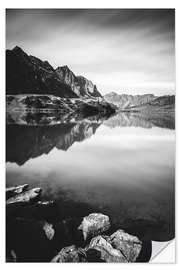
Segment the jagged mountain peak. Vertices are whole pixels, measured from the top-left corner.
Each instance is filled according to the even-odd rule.
[[[112,92],[110,92],[104,96],[104,98],[106,101],[111,103],[115,105],[121,109],[136,108],[143,108],[149,106],[171,106],[173,109],[175,102],[175,96],[156,96],[153,94],[149,93],[140,95],[141,94],[136,95],[120,94]]]
[[[85,77],[81,75],[77,75],[76,77],[80,79],[87,79]]]
[[[65,83],[71,86],[72,89],[78,96],[83,97],[90,97],[92,98],[97,97],[101,97],[101,95],[98,91],[96,85],[93,84],[92,81],[89,80],[83,76],[78,75],[77,77],[72,71],[71,71],[67,65],[59,67],[56,70],[56,72],[60,80]]]
[[[24,52],[21,47],[17,46],[16,46],[11,50],[14,51],[19,51]]]
[[[128,107],[133,106],[141,105],[145,103],[147,103],[155,99],[156,97],[152,94],[135,95],[125,94],[119,94],[114,92],[110,92],[104,96],[105,100],[123,109]]]
[[[13,50],[7,50],[6,53],[6,93],[11,95],[20,94],[48,94],[55,95],[61,97],[69,97],[73,98],[78,97],[73,91],[69,85],[63,83],[59,80],[55,71],[51,65],[46,61],[43,62],[42,60],[34,56],[30,56],[23,51],[20,47],[16,46]]]
[[[65,76],[69,75],[70,73],[71,75],[71,76],[75,77],[75,75],[71,69],[66,65],[62,66],[59,66],[55,69],[56,73],[60,76],[60,78],[62,81],[64,77],[65,80]]]
[[[17,55],[21,56],[28,57],[28,55],[21,47],[17,46],[15,46],[12,50],[8,50],[11,51]]]
[[[59,67],[66,70],[70,70],[70,68],[66,65]]]
[[[44,61],[34,56],[26,54],[19,46],[15,46],[12,50],[6,50],[6,59],[7,75],[6,79],[7,83],[6,88],[7,94],[20,94],[24,93],[35,94],[53,94],[62,97],[71,97],[69,98],[78,97],[82,97],[93,98],[102,97],[98,91],[96,86],[89,80],[82,76],[76,76],[67,65],[59,66],[55,69],[50,65],[48,61]]]
[[[59,66],[55,69],[58,70],[71,71],[72,72],[70,68],[66,65],[62,66]]]
[[[54,70],[52,66],[51,66],[47,60],[43,61],[40,59],[34,56],[30,55],[29,56],[29,57],[34,65],[41,67],[48,71],[54,72]]]

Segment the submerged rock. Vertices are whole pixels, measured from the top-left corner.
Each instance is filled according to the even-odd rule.
[[[45,221],[43,225],[43,229],[48,239],[51,240],[53,239],[55,232],[54,228],[53,230],[53,225]]]
[[[106,239],[101,236],[96,236],[98,237],[93,238],[90,243],[88,247],[86,248],[86,252],[88,255],[90,251],[92,253],[94,249],[94,260],[95,261],[99,261],[100,259],[105,262],[111,262],[109,263],[116,262],[127,262],[127,260],[121,252],[121,251],[114,248],[112,246]],[[96,252],[98,251],[99,253],[96,253],[95,254],[95,250]],[[96,255],[96,254],[97,254],[97,258]]]
[[[80,248],[81,249],[78,249],[74,246],[76,245],[72,245],[61,249],[61,251],[50,261],[53,262],[85,262],[86,260],[86,256],[84,250]]]
[[[36,199],[40,196],[42,190],[40,189],[42,188],[36,188],[32,189],[28,191],[21,193],[13,197],[9,198],[6,202],[7,205],[19,203],[28,203],[35,200]]]
[[[47,206],[55,204],[54,203],[54,201],[52,200],[48,201],[39,201],[38,200],[37,205],[43,206]]]
[[[120,250],[127,260],[127,261],[132,262],[136,261],[136,260],[140,253],[142,247],[142,243],[138,238],[138,237],[131,235],[127,233],[122,230],[118,230],[109,237],[109,239],[108,239],[112,246],[117,249]]]
[[[22,185],[14,187],[10,187],[6,188],[6,199],[9,199],[11,197],[16,196],[16,195],[21,193],[27,190],[29,186],[28,184],[23,184],[25,185]]]
[[[96,236],[101,233],[104,232],[109,229],[110,225],[109,217],[106,215],[99,213],[93,213],[89,215],[85,217],[84,217],[82,222],[78,228],[80,230],[82,230],[83,236],[85,241],[88,238]]]

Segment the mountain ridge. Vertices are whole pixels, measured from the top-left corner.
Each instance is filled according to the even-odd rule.
[[[134,95],[122,94],[118,94],[114,92],[110,92],[103,97],[106,101],[111,103],[118,107],[119,110],[132,111],[141,111],[148,112],[146,111],[156,112],[159,110],[166,112],[169,110],[174,112],[175,108],[175,96],[173,95],[156,96],[152,94]]]
[[[43,61],[35,56],[29,55],[23,51],[20,47],[16,46],[11,50],[6,50],[6,93],[10,95],[23,94],[50,94],[66,98],[87,98],[102,98],[102,96],[95,85],[89,80],[82,76],[77,76],[70,70],[68,66],[56,67],[58,68],[54,69],[47,60]]]
[[[156,98],[153,94],[135,95],[122,94],[118,94],[115,92],[111,92],[105,95],[104,96],[105,100],[112,103],[117,106],[121,108],[122,109],[124,109],[130,106],[140,105],[144,103],[146,103],[155,99]]]
[[[61,81],[64,83],[68,84],[77,95],[83,97],[88,97],[92,98],[103,97],[97,89],[96,85],[93,84],[92,81],[91,81],[87,79],[83,76],[79,75],[80,76],[75,75],[69,68],[66,64],[65,66],[62,66],[55,69],[56,73]]]

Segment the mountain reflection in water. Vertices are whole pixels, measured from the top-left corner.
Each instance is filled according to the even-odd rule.
[[[7,125],[7,154],[7,161],[15,162],[19,165],[22,165],[31,158],[35,158],[43,154],[47,154],[54,148],[66,150],[76,141],[80,142],[89,137],[93,135],[100,124],[96,123],[86,122],[82,122],[78,123],[72,123],[62,124],[51,126],[37,126]]]
[[[106,119],[96,117],[84,119],[80,116],[67,117],[61,118],[56,115],[23,115],[23,119],[16,115],[13,119],[8,114],[7,127],[6,153],[7,165],[7,186],[13,186],[26,183],[35,186],[42,187],[44,199],[56,200],[62,209],[64,204],[69,206],[62,210],[64,216],[79,216],[93,211],[99,211],[110,216],[112,224],[117,228],[121,228],[146,240],[167,241],[174,238],[174,136],[174,121],[169,118],[160,119],[129,113],[121,113]]]

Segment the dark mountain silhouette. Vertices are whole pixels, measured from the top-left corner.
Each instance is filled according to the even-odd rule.
[[[73,92],[69,86],[61,82],[58,78],[54,70],[47,61],[44,62],[39,59],[35,57],[29,56],[19,47],[16,47],[12,50],[7,50],[6,53],[6,94],[13,94],[11,95],[20,94],[32,94],[30,93],[39,94],[53,94],[62,97],[77,97],[77,95]]]
[[[12,95],[21,94],[49,94],[61,97],[77,98],[78,97],[101,97],[101,94],[97,90],[96,86],[90,81],[83,77],[79,76],[76,77],[72,71],[66,66],[55,69],[46,61],[43,61],[34,56],[30,56],[23,51],[20,47],[16,46],[14,49],[6,51],[6,94]]]

